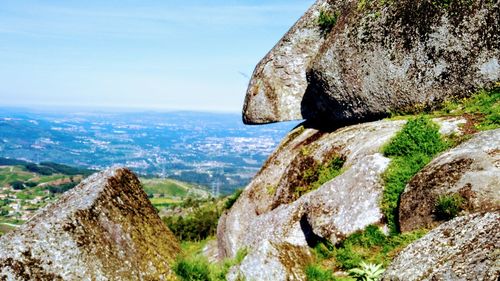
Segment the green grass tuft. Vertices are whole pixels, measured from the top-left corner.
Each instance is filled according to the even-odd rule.
[[[331,270],[327,270],[323,269],[316,265],[309,265],[306,269],[305,271],[306,275],[306,280],[309,281],[334,281],[337,279],[335,279]]]
[[[240,249],[237,253],[235,259],[226,259],[218,263],[209,263],[206,257],[202,256],[201,252],[203,247],[206,243],[206,241],[199,242],[183,242],[183,251],[182,256],[174,265],[173,269],[179,279],[183,281],[225,281],[228,273],[231,267],[240,264],[248,252],[246,248]]]
[[[441,220],[449,220],[455,217],[462,211],[464,202],[464,198],[458,194],[453,194],[451,195],[443,195],[438,198],[435,205],[435,213],[437,218]]]
[[[346,270],[358,267],[362,262],[366,262],[388,266],[393,257],[402,249],[412,242],[424,235],[424,231],[418,231],[402,234],[396,234],[391,236],[387,236],[376,226],[372,225],[367,227],[364,231],[356,233],[350,236],[334,249],[334,254],[337,264],[341,269]]]
[[[409,120],[402,129],[383,149],[384,155],[393,159],[385,173],[384,171],[383,178],[385,185],[382,201],[381,208],[387,220],[388,225],[392,233],[398,233],[397,212],[399,198],[405,187],[412,177],[426,165],[438,153],[448,148],[447,142],[442,139],[439,133],[439,127],[428,118],[423,116]]]
[[[207,260],[202,258],[194,258],[192,259],[183,259],[179,261],[174,265],[173,269],[176,274],[180,280],[185,281],[210,281],[210,270],[209,265]]]
[[[345,160],[344,158],[339,156],[334,156],[329,162],[324,165],[315,166],[308,169],[304,171],[303,178],[304,183],[307,183],[303,186],[300,186],[295,189],[295,196],[298,198],[305,194],[318,188],[325,183],[331,180],[339,175],[343,172],[343,167]]]
[[[319,16],[317,20],[317,24],[318,24],[322,32],[326,33],[330,32],[333,27],[335,26],[340,15],[339,11],[334,12],[330,12],[325,10],[320,10],[320,12]]]

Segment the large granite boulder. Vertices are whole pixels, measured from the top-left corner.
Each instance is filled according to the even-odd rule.
[[[249,85],[243,111],[243,121],[248,124],[259,123],[265,123],[288,120],[302,119],[300,105],[302,98],[307,87],[306,70],[310,62],[316,55],[325,38],[319,26],[316,22],[321,10],[332,11],[326,0],[318,0],[301,18],[260,62],[255,69]]]
[[[377,119],[391,112],[404,111],[416,111],[437,106],[447,99],[470,96],[476,89],[492,87],[500,77],[500,1],[431,1],[427,0],[379,1],[333,1],[318,1],[263,60],[258,65],[250,83],[243,112],[245,123],[261,123],[300,119],[309,119],[319,124],[332,123],[352,123]],[[322,11],[339,16],[324,39],[320,36],[318,30],[318,15]],[[299,30],[308,25],[307,32]],[[307,76],[307,87],[303,78]]]
[[[219,251],[219,258],[234,257],[239,249],[247,248],[249,253],[238,267],[233,269],[229,277],[236,280],[239,275],[254,280],[301,280],[305,279],[303,269],[311,259],[310,248],[323,238],[335,243],[371,224],[383,224],[383,216],[379,207],[382,193],[381,175],[391,160],[380,154],[381,147],[403,127],[405,120],[395,121],[381,121],[345,127],[332,132],[322,131],[315,129],[299,127],[290,132],[242,194],[232,208],[220,218],[217,232]],[[310,185],[315,170],[324,168],[333,159],[343,159],[343,165],[341,174],[306,193],[301,187]],[[435,120],[446,125],[446,132],[453,132],[460,120]]]
[[[160,219],[143,190],[137,177],[127,169],[117,168],[94,174],[73,189],[63,195],[57,202],[46,207],[24,225],[0,238],[0,280],[166,280],[173,276],[170,266],[180,249],[177,241],[170,231]]]
[[[401,196],[399,211],[399,220],[401,231],[410,231],[422,228],[432,229],[442,222],[435,212],[439,196],[450,196],[454,194],[462,199],[461,206],[464,212],[475,212],[496,211],[500,210],[500,129],[478,133],[469,140],[439,156],[430,163],[412,179]]]
[[[398,255],[386,271],[382,280],[421,281],[427,280],[431,281],[452,280],[474,280],[495,281],[500,279],[500,215],[497,211],[489,213],[476,213],[471,215],[459,217],[443,224],[407,247]]]

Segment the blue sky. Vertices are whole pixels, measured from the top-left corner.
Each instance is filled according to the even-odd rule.
[[[26,1],[22,0],[0,0],[0,106],[69,106],[143,108],[220,111],[240,111],[249,78],[256,64],[272,47],[314,1],[310,0],[223,1],[219,0],[212,1],[166,0],[162,1],[98,0],[75,1],[67,0]]]

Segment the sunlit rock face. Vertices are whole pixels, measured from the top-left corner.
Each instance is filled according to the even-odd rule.
[[[306,71],[310,63],[315,57],[326,38],[316,20],[320,16],[320,10],[334,12],[326,0],[318,0],[298,21],[275,46],[260,62],[255,69],[247,91],[243,112],[243,121],[248,124],[258,124],[289,120],[296,120],[303,119],[300,106],[307,84]]]
[[[382,146],[390,140],[405,124],[404,119],[393,121],[380,121],[350,126],[333,131],[323,131],[309,128],[299,127],[289,133],[229,211],[224,214],[219,221],[218,234],[219,257],[234,257],[239,249],[247,248],[249,253],[238,267],[233,269],[230,275],[236,280],[238,276],[244,276],[248,279],[261,280],[304,280],[304,268],[313,259],[309,249],[319,241],[325,239],[334,244],[340,242],[347,236],[372,224],[384,225],[380,204],[383,188],[382,174],[391,161],[380,153]],[[343,158],[341,174],[313,189],[303,193],[299,187],[310,185],[309,179],[315,170],[322,169],[334,159]],[[460,122],[459,118],[455,120],[434,119],[439,124],[447,124],[443,133],[454,132]]]
[[[500,3],[496,1],[454,1],[449,5],[436,1],[323,1],[319,0],[309,10],[257,66],[250,82],[243,111],[243,120],[250,125],[298,119],[307,119],[318,124],[356,123],[381,118],[391,112],[405,111],[409,112],[439,106],[445,99],[467,97],[480,88],[488,88],[500,79]],[[330,31],[322,30],[318,19],[321,11],[338,16]]]
[[[458,217],[441,225],[403,250],[395,259],[386,271],[382,280],[483,280],[496,281],[500,276],[499,260],[500,236],[500,215],[497,211],[489,213],[478,213],[466,216]]]
[[[27,223],[0,238],[0,279],[5,280],[167,280],[173,274],[170,266],[180,249],[175,237],[160,219],[143,190],[137,177],[127,169],[117,168],[97,173],[84,180],[81,184],[64,194],[57,202],[42,209]]]

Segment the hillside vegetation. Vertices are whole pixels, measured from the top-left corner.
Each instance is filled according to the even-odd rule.
[[[63,193],[73,188],[94,171],[50,162],[44,162],[37,164],[21,160],[4,158],[0,158],[0,235],[9,231],[31,218],[37,210],[56,200]],[[140,179],[144,189],[153,205],[159,212],[167,207],[181,205],[186,199],[193,200],[207,199],[211,194],[203,187],[175,180],[146,177]]]
[[[324,241],[319,242],[313,249],[316,262],[307,267],[305,272],[309,281],[344,280],[360,280],[343,275],[335,275],[334,272],[343,271],[348,273],[357,268],[359,269],[363,263],[387,267],[397,254],[405,247],[424,235],[428,230],[424,229],[402,234],[397,221],[399,199],[405,187],[412,177],[441,152],[455,146],[468,139],[471,134],[480,130],[488,130],[500,128],[500,87],[496,87],[488,91],[482,90],[470,98],[445,102],[440,110],[429,112],[424,112],[419,115],[394,115],[393,118],[409,119],[405,126],[383,148],[382,153],[392,160],[383,177],[385,187],[381,207],[389,227],[389,235],[384,234],[378,226],[369,226],[363,231],[353,234],[336,246]],[[468,122],[462,126],[463,135],[443,139],[439,134],[439,127],[429,119],[433,117],[446,117],[449,116],[465,116]],[[444,213],[443,218],[449,220],[455,217],[459,211],[460,200],[449,197],[441,197],[436,207]]]

